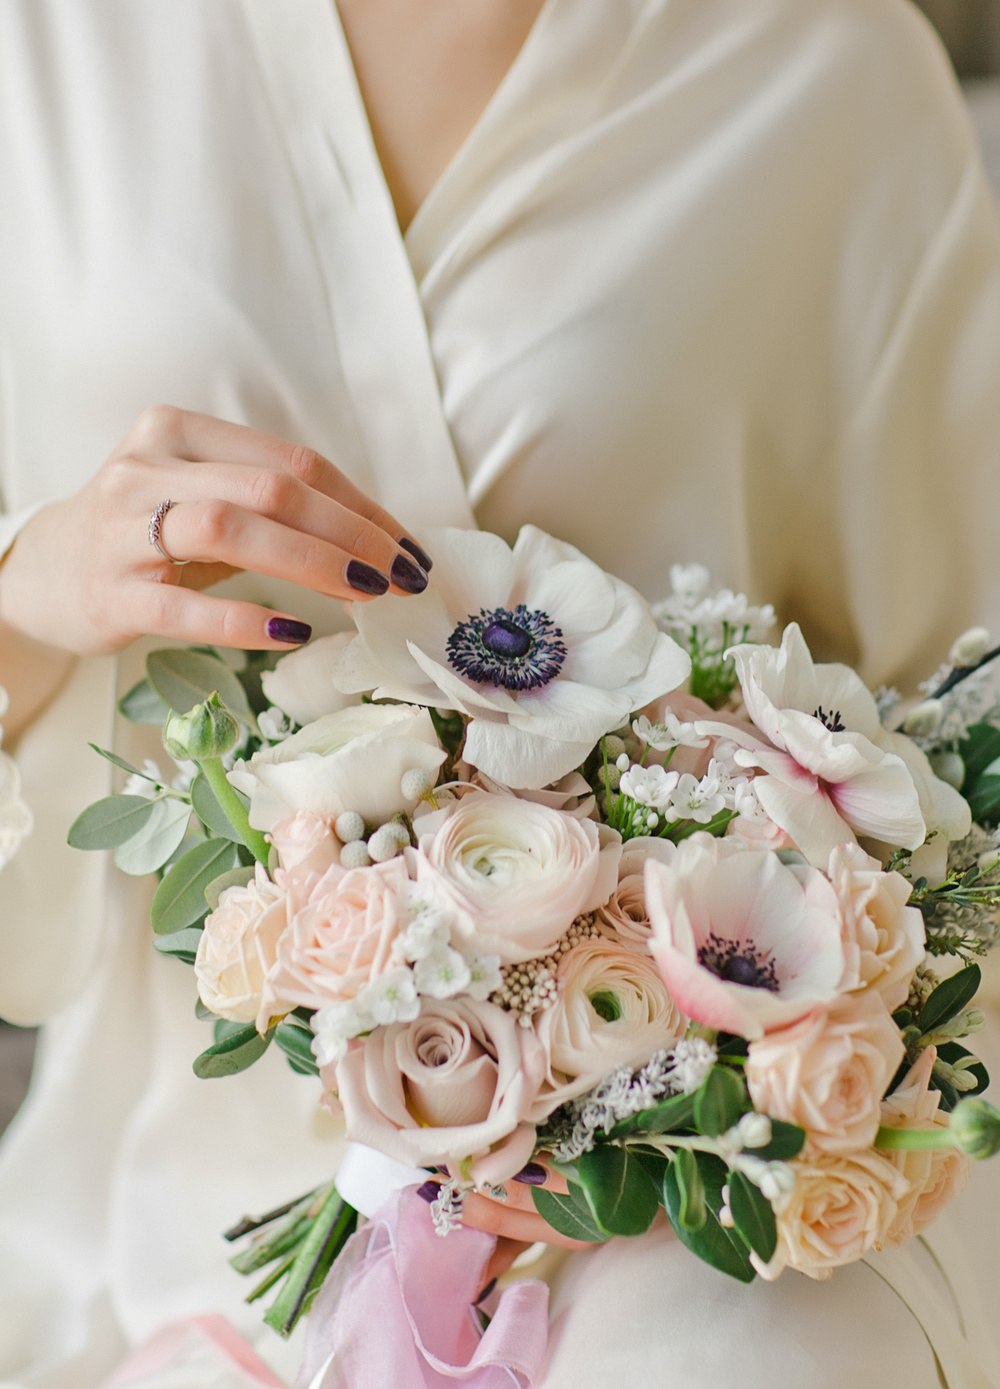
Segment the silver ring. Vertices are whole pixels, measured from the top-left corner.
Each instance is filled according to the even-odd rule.
[[[181,567],[191,562],[190,560],[177,560],[165,550],[161,540],[161,532],[163,521],[167,513],[175,504],[171,499],[165,499],[156,508],[152,514],[148,526],[148,543],[166,560],[176,566]]]

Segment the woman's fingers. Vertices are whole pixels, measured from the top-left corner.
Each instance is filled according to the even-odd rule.
[[[587,1243],[574,1240],[555,1231],[537,1211],[517,1208],[474,1192],[466,1194],[464,1205],[463,1224],[511,1240],[528,1244],[542,1242],[569,1249],[582,1249],[590,1247]]]
[[[285,650],[305,643],[311,637],[311,627],[290,615],[277,613],[251,603],[209,596],[180,586],[153,583],[136,585],[136,608],[131,615],[136,623],[136,634],[163,636],[198,644],[238,648],[246,650]]]

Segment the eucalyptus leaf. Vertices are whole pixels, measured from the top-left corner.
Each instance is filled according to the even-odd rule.
[[[129,763],[110,750],[105,749],[90,741],[87,745],[100,756],[131,775],[140,776],[147,780],[151,780],[155,783],[155,778],[149,778],[145,772]]]
[[[210,654],[183,648],[168,648],[150,653],[146,662],[147,677],[153,689],[166,704],[177,713],[184,714],[217,691],[223,703],[233,716],[252,729],[257,728],[244,689],[238,677],[227,664]]]
[[[730,1199],[729,1203],[736,1231],[766,1264],[773,1256],[777,1243],[777,1228],[774,1213],[770,1203],[760,1190],[741,1171],[730,1171],[728,1183]]]
[[[204,899],[211,911],[216,911],[221,893],[229,887],[240,886],[245,886],[255,878],[255,866],[241,866],[226,872],[212,880],[206,887],[204,891]]]
[[[574,1200],[572,1194],[563,1194],[552,1192],[542,1187],[532,1187],[532,1197],[536,1210],[557,1232],[573,1239],[595,1243],[604,1242],[608,1237],[581,1208]]]
[[[194,1073],[201,1079],[219,1078],[239,1073],[254,1064],[266,1051],[273,1037],[273,1029],[262,1037],[252,1025],[242,1026],[237,1029],[199,1055],[193,1063]]]
[[[311,1045],[314,1033],[308,1028],[286,1021],[278,1025],[275,1034],[275,1041],[293,1066],[301,1073],[319,1075],[319,1069]]]
[[[665,1174],[663,1186],[664,1204],[671,1223],[680,1240],[689,1250],[711,1266],[745,1283],[752,1282],[756,1276],[746,1248],[740,1240],[732,1238],[718,1221],[718,1211],[721,1207],[721,1186],[725,1176],[724,1164],[718,1164],[722,1169],[722,1177],[710,1166],[696,1159],[705,1189],[706,1202],[708,1209],[704,1226],[698,1231],[687,1230],[680,1220],[681,1197],[676,1175],[676,1165],[672,1162]]]
[[[245,1041],[250,1031],[256,1031],[254,1024],[232,1020],[217,1016],[214,1023],[214,1042],[217,1044],[235,1036],[243,1035]]]
[[[138,725],[162,727],[170,711],[169,707],[158,695],[147,680],[143,679],[128,692],[119,702],[118,709],[128,721]]]
[[[172,934],[155,937],[153,944],[155,949],[165,955],[170,955],[189,965],[193,965],[203,932],[201,927],[190,927]],[[206,1016],[211,1016],[205,1009]],[[203,1007],[198,999],[198,1004]]]
[[[210,784],[204,774],[199,772],[191,786],[191,798],[193,807],[200,820],[214,836],[224,838],[236,843],[242,843],[241,837],[220,805]]]
[[[749,1150],[756,1157],[769,1161],[788,1161],[798,1155],[807,1139],[805,1130],[795,1125],[782,1121],[771,1119],[772,1137],[770,1143],[762,1147]]]
[[[143,876],[160,868],[168,861],[184,838],[191,813],[189,803],[170,796],[153,802],[153,812],[138,833],[116,849],[114,859],[116,866],[122,871],[133,876]]]
[[[644,1233],[652,1223],[659,1206],[659,1195],[656,1187],[643,1165],[624,1148],[614,1144],[603,1144],[580,1156],[579,1163],[580,1181],[596,1224],[609,1235],[633,1236]]]
[[[978,965],[972,964],[946,979],[934,989],[921,1009],[917,1022],[923,1034],[932,1031],[961,1012],[971,1003],[981,984],[981,971]]]
[[[215,1021],[216,1015],[204,1005],[199,996],[195,1002],[195,1016],[200,1021]],[[199,928],[187,928],[193,930],[201,928]],[[169,939],[168,936],[163,939]],[[156,942],[154,942],[154,947],[156,946]]]
[[[708,1216],[704,1184],[694,1155],[689,1149],[679,1149],[673,1161],[674,1173],[678,1194],[678,1219],[682,1227],[689,1232],[696,1233],[705,1226]]]
[[[749,1107],[744,1082],[730,1067],[716,1065],[709,1072],[694,1098],[694,1118],[699,1131],[706,1136],[717,1137],[736,1124],[744,1111]]]
[[[116,848],[137,834],[153,814],[153,799],[137,796],[116,795],[102,799],[88,807],[79,815],[70,828],[66,841],[72,847],[84,850],[103,850]]]
[[[156,890],[151,907],[151,926],[156,934],[170,934],[193,924],[205,914],[205,888],[221,875],[239,866],[240,861],[237,846],[226,840],[207,840],[196,845],[169,869]]]

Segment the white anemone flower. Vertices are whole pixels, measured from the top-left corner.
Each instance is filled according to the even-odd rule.
[[[607,574],[575,548],[526,525],[512,549],[499,537],[485,532],[448,529],[427,536],[436,561],[428,588],[419,596],[381,598],[352,608],[359,635],[340,653],[333,670],[334,685],[344,694],[373,690],[374,696],[458,711],[470,718],[464,755],[467,761],[498,783],[520,789],[538,789],[563,777],[582,762],[600,737],[627,722],[631,713],[684,683],[691,660],[672,639],[659,632],[646,601],[624,582]]]
[[[760,804],[773,822],[785,831],[811,863],[825,865],[833,848],[862,836],[913,851],[923,844],[929,827],[924,817],[922,801],[951,829],[960,827],[968,811],[962,798],[952,791],[945,807],[943,783],[922,797],[908,755],[904,761],[896,738],[881,727],[875,699],[854,671],[842,664],[815,664],[797,624],[787,626],[780,648],[746,644],[732,650],[746,709],[763,738],[728,724],[700,721],[696,729],[711,736],[723,736],[741,745],[734,758],[742,765],[761,769],[752,786]]]

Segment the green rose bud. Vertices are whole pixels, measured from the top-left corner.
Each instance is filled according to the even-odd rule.
[[[163,739],[166,749],[174,759],[203,761],[222,757],[238,743],[241,731],[236,720],[221,702],[218,693],[214,692],[204,703],[197,705],[184,715],[171,713],[164,726]]]
[[[975,1159],[985,1159],[1000,1152],[1000,1111],[984,1100],[970,1097],[959,1102],[951,1114],[950,1130],[954,1143],[964,1152]]]

